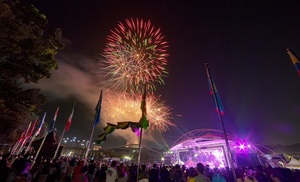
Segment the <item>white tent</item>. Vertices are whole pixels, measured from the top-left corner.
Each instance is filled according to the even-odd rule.
[[[300,169],[300,161],[296,159],[293,157],[292,157],[289,163],[287,163],[285,167],[291,169]]]

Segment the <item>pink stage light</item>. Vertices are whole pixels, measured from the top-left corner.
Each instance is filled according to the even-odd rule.
[[[251,147],[251,145],[246,143],[241,143],[237,144],[235,147],[234,145],[235,150],[236,148],[240,150],[240,151],[244,151],[250,149]]]

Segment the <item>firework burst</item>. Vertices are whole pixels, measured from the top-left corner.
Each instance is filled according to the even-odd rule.
[[[108,91],[103,101],[103,106],[102,119],[107,122],[116,123],[122,121],[129,121],[138,122],[141,117],[142,113],[140,108],[142,95],[133,96],[127,93],[120,94],[114,93]],[[176,126],[170,121],[171,117],[170,108],[166,106],[164,102],[160,101],[160,99],[151,94],[147,96],[147,117],[149,121],[149,125],[150,131],[155,130],[161,132],[168,130],[170,126]]]
[[[167,63],[166,57],[168,56],[166,49],[168,45],[164,38],[159,28],[152,27],[150,20],[146,21],[137,19],[126,19],[124,24],[120,22],[117,27],[112,30],[110,36],[108,34],[106,47],[103,54],[104,58],[103,61],[105,66],[102,69],[108,79],[107,84],[121,91],[124,91],[128,93],[140,93],[143,89],[143,85],[147,83],[147,90],[152,93],[155,89],[155,83],[163,84],[164,83],[162,78],[168,74],[166,71],[165,67]]]

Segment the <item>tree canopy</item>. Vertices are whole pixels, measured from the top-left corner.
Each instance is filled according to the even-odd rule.
[[[6,138],[13,138],[19,130],[25,127],[36,113],[38,112],[40,107],[47,99],[42,95],[39,89],[33,88],[28,88],[27,83],[36,83],[43,78],[49,78],[52,70],[58,69],[58,64],[55,56],[59,50],[63,48],[61,40],[61,33],[60,29],[49,29],[47,26],[48,22],[45,15],[41,13],[33,5],[24,4],[19,1],[7,0],[2,0],[0,3],[0,121],[0,133],[6,135]]]

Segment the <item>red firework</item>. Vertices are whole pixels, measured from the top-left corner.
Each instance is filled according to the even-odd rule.
[[[117,27],[112,30],[110,36],[108,34],[106,47],[103,54],[105,58],[104,60],[105,66],[101,69],[105,71],[108,80],[108,84],[120,90],[128,92],[140,92],[144,86],[142,85],[147,84],[148,91],[155,91],[155,83],[163,84],[163,77],[168,74],[165,67],[167,64],[167,50],[168,45],[164,38],[159,28],[152,27],[150,20],[146,21],[137,19],[136,20],[132,19],[126,19],[124,24],[120,22]]]

